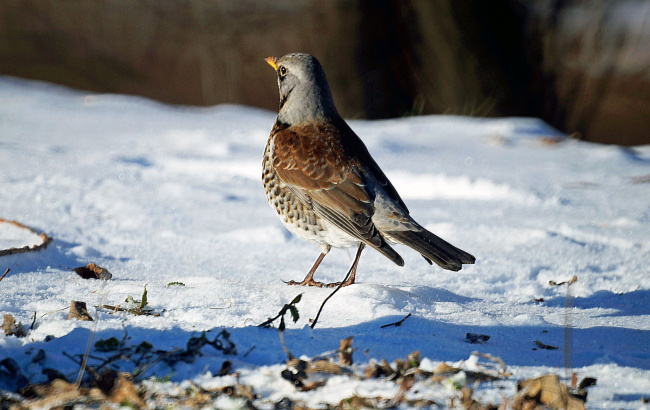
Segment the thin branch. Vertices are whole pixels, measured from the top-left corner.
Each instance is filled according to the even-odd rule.
[[[147,363],[139,370],[137,375],[132,379],[135,381],[139,379],[147,372],[151,369],[159,362],[181,351],[182,351],[181,347],[171,350],[151,361]]]
[[[10,268],[7,268],[3,275],[0,277],[0,281],[7,275],[10,270]]]
[[[327,302],[335,293],[339,291],[342,286],[346,283],[353,271],[356,267],[361,253],[365,246],[363,242],[359,246],[355,258],[355,259],[352,265],[348,271],[345,277],[331,294],[327,296],[321,305],[315,318],[312,323],[310,327],[313,329],[316,325],[317,322],[324,307]]]
[[[310,327],[313,329],[316,325],[316,324],[325,305],[330,298],[337,292],[338,292],[343,285],[348,279],[352,271],[351,267],[343,281],[338,285],[334,291],[327,296],[321,305],[315,318]]]
[[[288,349],[285,343],[283,335],[283,331],[279,331],[279,336],[281,343],[283,349],[287,355],[289,360],[293,359],[295,357]]]
[[[381,326],[381,328],[385,328],[391,326],[393,326],[398,327],[402,325],[405,320],[411,316],[411,313],[409,313],[402,319],[396,322],[391,323],[387,324]]]
[[[26,226],[16,221],[0,218],[0,223],[5,223],[13,225],[19,228],[27,230],[39,236],[42,242],[38,245],[26,246],[19,248],[0,249],[0,256],[10,255],[14,254],[27,252],[34,251],[39,251],[46,248],[53,239],[44,233],[40,233],[40,234],[33,229]]]
[[[37,311],[35,311],[33,316],[33,320],[31,326],[30,325],[30,330],[33,330],[36,322]]]
[[[256,348],[256,345],[253,345],[243,356],[244,358]]]

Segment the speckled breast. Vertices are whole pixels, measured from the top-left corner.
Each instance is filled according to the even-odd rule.
[[[326,244],[324,228],[320,222],[320,218],[310,209],[305,206],[279,179],[273,167],[272,148],[272,138],[270,138],[266,147],[263,160],[263,172],[262,177],[265,193],[268,201],[271,206],[276,212],[288,230],[294,234],[314,243],[322,244]]]

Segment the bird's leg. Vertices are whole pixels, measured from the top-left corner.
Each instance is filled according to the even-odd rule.
[[[321,282],[317,282],[312,279],[318,267],[323,259],[326,255],[326,252],[322,252],[319,256],[310,270],[307,275],[302,282],[293,281],[286,282],[287,284],[292,285],[313,286],[322,287],[324,284]]]
[[[354,261],[347,274],[346,273],[346,278],[342,285],[341,282],[330,283],[325,286],[329,287],[336,287],[341,285],[341,287],[347,286],[355,283],[356,272],[359,260],[362,252],[365,247],[365,243],[361,242],[357,250]]]

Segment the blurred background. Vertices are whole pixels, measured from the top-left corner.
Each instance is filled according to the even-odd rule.
[[[93,92],[135,94],[174,104],[203,105],[235,103],[277,110],[278,99],[275,75],[262,58],[298,51],[314,54],[325,68],[338,109],[345,118],[374,119],[438,113],[479,116],[536,116],[568,134],[589,141],[626,145],[650,144],[650,0],[560,1],[556,0],[101,0],[0,0],[0,74],[43,80]]]

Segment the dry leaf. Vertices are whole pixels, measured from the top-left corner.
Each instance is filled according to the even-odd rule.
[[[404,401],[406,393],[412,388],[415,382],[415,374],[409,374],[401,379],[399,386],[399,389],[397,393],[390,402],[391,406],[394,406]]]
[[[316,360],[318,361],[310,362],[306,371],[308,374],[321,373],[340,375],[344,373],[343,369],[338,365],[327,360]]]
[[[4,322],[2,326],[2,330],[3,330],[6,336],[24,337],[28,334],[21,322],[17,324],[14,318],[11,314],[4,314]]]
[[[144,401],[139,397],[137,389],[133,383],[129,379],[125,373],[118,373],[118,376],[113,387],[110,392],[109,396],[109,400],[119,404],[128,403],[132,406],[136,406],[140,408],[144,407],[145,405]]]
[[[62,406],[75,399],[81,396],[81,395],[76,386],[63,380],[57,379],[48,384],[32,385],[22,390],[21,394],[26,397],[35,398],[35,400],[32,400],[26,403],[28,408],[53,408]]]
[[[538,405],[550,406],[555,409],[580,410],[584,409],[584,402],[570,393],[565,385],[560,383],[558,375],[546,375],[538,378],[526,380],[518,383],[517,388],[520,393],[513,404],[513,408],[518,409],[522,409],[533,408]]]
[[[433,373],[434,375],[449,374],[449,375],[454,374],[460,371],[461,369],[453,367],[450,366],[443,362],[434,369]]]
[[[351,336],[341,340],[340,344],[339,353],[339,363],[342,365],[352,365],[353,361],[352,356],[352,343],[353,337]]]
[[[69,315],[68,319],[76,319],[86,321],[93,321],[93,319],[87,310],[86,303],[81,301],[74,301],[74,299],[71,303]]]
[[[325,386],[326,382],[326,380],[322,380],[318,381],[315,381],[303,384],[303,385],[299,390],[303,392],[306,392],[314,390],[323,386]]]
[[[383,400],[379,397],[373,398],[366,398],[358,396],[353,396],[348,398],[341,400],[339,404],[336,408],[338,409],[347,410],[368,408],[373,409],[381,408],[380,404]]]
[[[112,278],[112,274],[106,269],[99,266],[94,263],[91,263],[85,266],[72,269],[68,268],[78,274],[81,278],[86,279],[103,279],[108,280]]]

